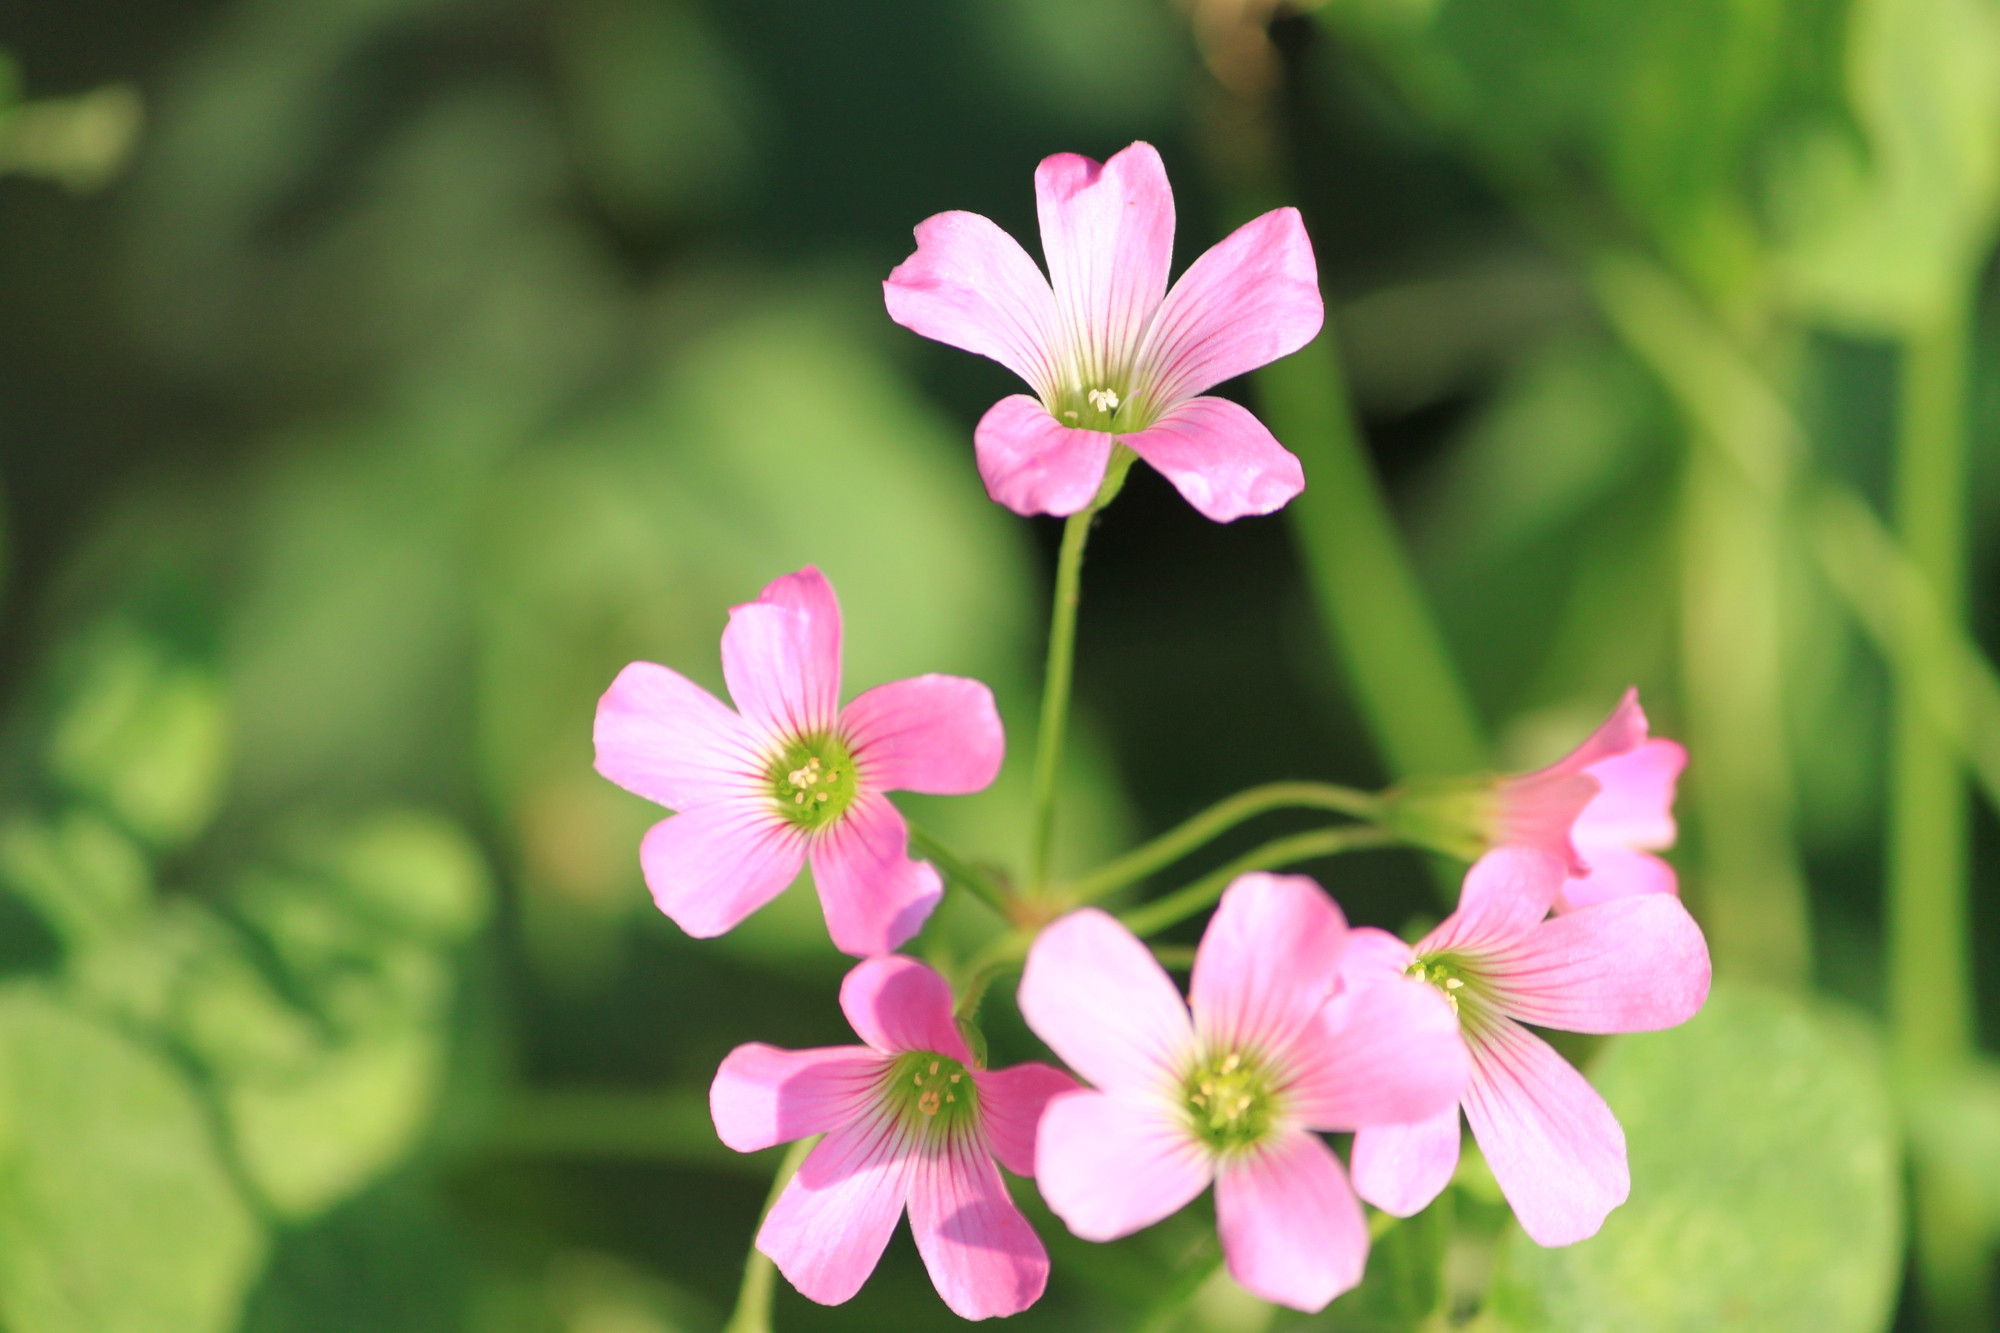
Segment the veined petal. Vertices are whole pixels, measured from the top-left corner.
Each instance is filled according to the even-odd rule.
[[[1554,768],[1502,780],[1495,791],[1493,841],[1501,845],[1531,848],[1560,859],[1570,875],[1582,876],[1590,870],[1574,842],[1573,829],[1580,815],[1601,792],[1601,786],[1591,774]]]
[[[954,1022],[952,988],[937,972],[913,958],[893,955],[869,958],[849,971],[840,989],[840,1006],[857,1035],[872,1049],[890,1055],[923,1050],[944,1055],[969,1066],[973,1060]]]
[[[758,778],[756,744],[741,718],[709,693],[666,666],[635,661],[623,669],[599,701],[594,724],[595,769],[617,785],[673,810],[683,810],[751,790]]]
[[[1030,1027],[1071,1067],[1100,1088],[1139,1091],[1158,1088],[1174,1078],[1177,1065],[1192,1053],[1194,1040],[1188,1012],[1173,984],[1149,950],[1127,928],[1099,909],[1083,908],[1046,927],[1031,946],[1017,993],[1017,1006]]]
[[[1417,954],[1424,955],[1451,950],[1484,951],[1525,934],[1546,916],[1564,880],[1564,868],[1554,857],[1533,848],[1503,846],[1486,853],[1470,868],[1463,885],[1457,910],[1417,946]]]
[[[878,686],[859,695],[841,713],[839,727],[871,786],[878,790],[907,790],[947,796],[981,791],[995,779],[1005,755],[1004,732],[991,691],[980,681],[954,676],[931,674]]]
[[[1079,1087],[1073,1077],[1042,1062],[1029,1062],[997,1070],[973,1070],[971,1075],[978,1091],[981,1119],[993,1154],[1007,1170],[1024,1177],[1034,1176],[1037,1127],[1050,1098]]]
[[[1627,1198],[1630,1184],[1623,1131],[1603,1099],[1576,1070],[1542,1040],[1502,1018],[1467,1035],[1473,1051],[1474,1069],[1464,1103],[1468,1123],[1515,1215],[1530,1238],[1544,1246],[1567,1245],[1596,1234],[1608,1212]]]
[[[1102,485],[1114,438],[1106,433],[1062,426],[1041,401],[1025,395],[1013,395],[999,401],[985,413],[975,430],[975,449],[979,472],[990,497],[1017,514],[1067,516],[1087,508]]]
[[[1305,347],[1318,333],[1325,317],[1313,251],[1297,209],[1286,206],[1244,224],[1194,262],[1165,297],[1143,343],[1138,360],[1138,380],[1159,404],[1177,403]]]
[[[1355,1133],[1350,1157],[1355,1191],[1374,1207],[1399,1217],[1410,1217],[1426,1208],[1448,1185],[1457,1168],[1461,1149],[1459,1107],[1455,1104],[1433,1116],[1410,1124],[1370,1126]]]
[[[880,1118],[870,1117],[843,1125],[812,1149],[771,1210],[758,1233],[757,1244],[800,1293],[821,1304],[839,1304],[851,1298],[875,1268],[903,1210],[909,1191],[913,1154],[909,1142]]]
[[[835,1047],[790,1051],[756,1042],[737,1047],[722,1061],[711,1087],[710,1108],[719,1139],[738,1152],[751,1152],[833,1130],[868,1111],[877,1095],[890,1060],[867,1047]]]
[[[1601,789],[1578,816],[1572,833],[1579,844],[1616,843],[1630,848],[1655,850],[1673,846],[1678,829],[1672,812],[1677,781],[1687,762],[1686,749],[1672,740],[1656,739],[1592,764],[1587,771],[1599,782]]]
[[[1163,474],[1195,509],[1213,521],[1228,522],[1246,515],[1266,514],[1281,508],[1305,488],[1302,466],[1247,409],[1225,399],[1200,396],[1178,404],[1143,431],[1118,438],[1138,455]]]
[[[1127,1235],[1171,1215],[1197,1196],[1212,1177],[1211,1159],[1173,1109],[1158,1097],[1079,1090],[1058,1095],[1049,1102],[1038,1131],[1035,1178],[1046,1202],[1077,1237],[1101,1242]]]
[[[1457,1106],[1469,1073],[1469,1059],[1454,1010],[1434,987],[1415,979],[1398,977],[1346,990],[1322,1010],[1320,1022],[1301,1037],[1290,1060],[1295,1073],[1287,1098],[1288,1111],[1302,1123],[1320,1130],[1342,1130],[1415,1121]]]
[[[1373,927],[1358,927],[1349,930],[1340,963],[1342,983],[1347,987],[1397,979],[1405,974],[1416,957],[1410,945],[1389,932]]]
[[[1630,687],[1607,719],[1578,747],[1556,763],[1538,772],[1545,773],[1563,772],[1574,773],[1592,769],[1605,760],[1631,751],[1647,740],[1648,721],[1639,701],[1637,687]]]
[[[962,1138],[919,1156],[914,1163],[909,1195],[911,1232],[936,1289],[948,1307],[961,1318],[975,1320],[1018,1313],[1037,1301],[1045,1288],[1049,1265],[1046,1249],[1010,1197],[992,1160],[969,1138]]]
[[[807,858],[804,838],[774,813],[750,801],[734,800],[694,808],[655,824],[641,841],[640,856],[645,879],[658,907],[692,937],[707,938],[724,933],[783,890],[795,878]]]
[[[1338,907],[1313,879],[1303,876],[1254,873],[1238,877],[1224,892],[1198,947],[1192,973],[1189,1001],[1198,1034],[1209,1049],[1249,1049],[1276,1052],[1313,1024],[1336,984],[1347,925]]]
[[[1218,1235],[1231,1277],[1255,1296],[1302,1311],[1316,1312],[1361,1280],[1369,1247],[1368,1228],[1336,1156],[1322,1139],[1299,1129],[1279,1133],[1268,1145],[1225,1159],[1217,1171],[1215,1199]]]
[[[936,870],[926,862],[913,861],[907,856],[908,830],[902,815],[880,792],[859,790],[845,814],[809,844],[814,879],[831,938],[840,950],[861,957],[889,953],[914,935],[942,897],[942,882]]]
[[[841,614],[831,586],[817,568],[809,567],[770,582],[756,601],[733,607],[721,640],[722,667],[732,698],[747,720],[769,734],[800,735],[829,731],[837,717],[841,664]]]
[[[1175,221],[1173,197],[1160,156],[1151,145],[1137,141],[1102,164],[1075,154],[1046,157],[1034,173],[1042,240],[1064,343],[1082,388],[1103,387],[1128,367],[1167,289]]]
[[[1055,342],[1059,325],[1050,285],[1021,245],[983,215],[954,211],[934,215],[915,228],[918,250],[893,270],[883,285],[887,311],[893,320],[921,335],[994,360],[1012,370],[1046,398],[1052,398],[1059,381]]]
[[[1578,847],[1591,868],[1588,876],[1567,878],[1555,905],[1555,910],[1559,915],[1607,901],[1648,894],[1677,895],[1678,889],[1677,874],[1670,864],[1651,853],[1607,843],[1583,842]]]
[[[1674,1026],[1695,1015],[1707,997],[1711,976],[1710,958],[1702,932],[1676,896],[1652,894],[1601,903],[1546,921],[1488,960],[1486,967],[1503,1010],[1522,1021],[1559,1030],[1590,1033],[1646,1031]]]

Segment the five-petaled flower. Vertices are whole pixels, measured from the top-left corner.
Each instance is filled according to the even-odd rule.
[[[975,680],[932,674],[875,687],[840,708],[841,617],[832,588],[811,566],[771,582],[756,601],[733,608],[721,641],[722,670],[740,715],[670,668],[641,661],[625,667],[599,702],[595,724],[596,770],[623,787],[678,812],[649,830],[640,849],[646,881],[661,909],[692,936],[721,935],[786,887],[809,859],[830,935],[841,950],[863,956],[888,952],[912,936],[942,896],[936,869],[908,858],[906,824],[884,791],[966,794],[990,785],[1003,759],[1004,735],[990,691]]]
[[[976,1319],[1018,1313],[1041,1296],[1049,1267],[1044,1247],[1008,1194],[993,1158],[1018,1175],[1033,1174],[1038,1120],[1051,1096],[1076,1087],[1068,1076],[1044,1064],[1028,1063],[994,1071],[978,1068],[954,1024],[951,989],[939,974],[912,959],[898,956],[866,960],[849,973],[839,993],[842,1009],[865,1045],[786,1051],[756,1042],[736,1048],[722,1063],[711,1089],[711,1111],[720,1138],[737,1151],[752,1151],[817,1134],[827,1135],[809,1153],[768,1214],[755,1243],[801,1293],[825,1305],[847,1301],[872,1272],[906,1206],[917,1247],[942,1298],[961,1318]]]
[[[1307,345],[1324,318],[1313,253],[1296,208],[1279,208],[1247,223],[1199,258],[1168,291],[1175,217],[1172,193],[1156,149],[1136,142],[1102,164],[1074,154],[1051,155],[1036,170],[1035,181],[1047,280],[1019,244],[984,216],[956,211],[935,215],[916,227],[918,248],[883,284],[890,317],[921,335],[994,359],[1027,381],[1037,396],[1007,396],[986,413],[974,433],[978,467],[992,498],[1020,514],[1073,514],[1093,502],[1117,441],[1164,474],[1196,509],[1217,522],[1277,510],[1304,489],[1301,464],[1246,409],[1204,391]]]
[[[1468,872],[1457,910],[1413,948],[1383,931],[1353,931],[1342,966],[1344,978],[1357,985],[1404,975],[1423,979],[1452,1001],[1473,1064],[1462,1107],[1475,1138],[1525,1232],[1540,1245],[1564,1245],[1592,1236],[1629,1191],[1624,1132],[1604,1100],[1562,1056],[1520,1024],[1598,1034],[1654,1030],[1677,1025],[1697,1013],[1708,993],[1711,963],[1702,933],[1675,895],[1653,893],[1612,899],[1549,917],[1564,882],[1563,863],[1542,850],[1509,846],[1488,853]],[[1405,1125],[1366,1127],[1356,1135],[1351,1156],[1356,1190],[1389,1213],[1407,1217],[1425,1207],[1451,1179],[1460,1153],[1459,1111],[1454,1107]]]
[[[1236,879],[1224,895],[1198,948],[1187,1005],[1145,945],[1114,919],[1094,909],[1079,910],[1046,929],[1030,950],[1017,1001],[1031,1028],[1094,1087],[1052,1099],[1042,1121],[1036,1167],[1043,1197],[1076,1235],[1100,1242],[1130,1233],[1177,1211],[1214,1180],[1218,1232],[1230,1272],[1249,1292],[1295,1308],[1315,1311],[1360,1280],[1368,1248],[1368,1230],[1337,1158],[1316,1132],[1415,1120],[1453,1106],[1466,1080],[1466,1055],[1448,1004],[1428,988],[1393,976],[1336,992],[1347,927],[1338,908],[1310,878],[1253,874]]]

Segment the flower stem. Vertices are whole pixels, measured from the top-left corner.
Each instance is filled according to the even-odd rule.
[[[1246,820],[1264,812],[1284,808],[1308,808],[1329,810],[1372,821],[1381,811],[1381,799],[1370,793],[1329,784],[1285,781],[1248,789],[1213,805],[1164,834],[1118,858],[1067,887],[1067,896],[1076,903],[1087,903],[1141,879],[1170,864]]]
[[[1198,1247],[1184,1259],[1178,1270],[1136,1325],[1137,1333],[1168,1333],[1179,1326],[1186,1306],[1222,1263],[1222,1253],[1215,1233],[1206,1234]]]
[[[754,1240],[745,1267],[737,1304],[722,1333],[771,1333],[772,1328],[770,1311],[774,1287],[775,1267],[771,1260],[755,1247]],[[820,1137],[816,1135],[793,1142],[778,1167],[760,1217],[760,1225],[798,1168]]]
[[[1011,919],[1008,893],[982,871],[958,856],[935,837],[912,823],[907,825],[910,846],[924,858],[932,862],[950,885],[957,885],[972,893],[1005,919]]]
[[[1272,869],[1310,859],[1363,848],[1393,845],[1400,840],[1390,831],[1370,825],[1357,824],[1310,831],[1270,841],[1164,897],[1120,914],[1120,918],[1137,936],[1150,936],[1212,905],[1235,877],[1252,871]]]
[[[1117,495],[1136,456],[1122,444],[1114,444],[1103,483],[1089,506],[1066,519],[1057,568],[1032,791],[1032,835],[1029,883],[1030,892],[1040,893],[1047,884],[1053,840],[1055,801],[1067,726],[1082,560],[1091,525],[1097,513]]]

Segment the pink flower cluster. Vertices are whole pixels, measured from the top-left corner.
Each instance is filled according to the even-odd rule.
[[[944,976],[892,951],[913,937],[942,895],[938,871],[908,855],[908,829],[886,792],[975,793],[996,778],[1005,741],[990,691],[977,681],[934,674],[879,686],[841,705],[841,616],[831,585],[809,566],[732,610],[720,651],[733,709],[666,666],[631,663],[603,696],[596,718],[597,769],[613,781],[674,811],[645,834],[639,858],[655,901],[692,936],[724,933],[810,867],[833,943],[863,959],[844,979],[839,1003],[861,1044],[794,1051],[747,1043],[721,1062],[709,1099],[718,1135],[740,1152],[820,1136],[763,1220],[756,1245],[802,1294],[826,1304],[848,1300],[871,1274],[903,1214],[939,1294],[968,1320],[1019,1313],[1043,1294],[1050,1259],[1000,1173],[1034,1178],[1048,1207],[1079,1238],[1107,1242],[1172,1216],[1212,1185],[1221,1252],[1235,1281],[1263,1299],[1314,1312],[1360,1281],[1370,1241],[1361,1200],[1400,1216],[1426,1207],[1458,1169],[1461,1112],[1528,1236],[1549,1246],[1590,1237],[1630,1189],[1622,1130],[1589,1082],[1525,1025],[1593,1034],[1671,1027],[1698,1011],[1710,985],[1707,948],[1657,850],[1672,844],[1680,746],[1651,738],[1634,690],[1579,750],[1535,774],[1444,783],[1432,828],[1486,852],[1468,872],[1456,912],[1415,944],[1348,922],[1319,884],[1300,876],[1245,874],[1225,889],[1197,949],[1185,1000],[1151,950],[1112,915],[1085,907],[1046,925],[1028,949],[1016,1000],[1028,1026],[1076,1075],[1039,1062],[989,1070],[968,1045]],[[1102,164],[1067,155],[1046,159],[1035,175],[1048,277],[995,225],[970,213],[939,214],[917,228],[918,249],[884,284],[890,315],[917,332],[1000,360],[1037,391],[997,403],[976,431],[978,463],[992,497],[1023,513],[1075,514],[1098,500],[1117,447],[1156,466],[1201,513],[1219,521],[1280,508],[1304,486],[1298,462],[1245,410],[1204,390],[1306,344],[1322,322],[1312,251],[1293,209],[1264,214],[1206,253],[1168,290],[1174,204],[1157,153],[1137,143]],[[1353,1132],[1349,1164],[1321,1136]]]

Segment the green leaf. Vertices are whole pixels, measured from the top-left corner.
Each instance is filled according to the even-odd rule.
[[[6,1130],[0,1168],[0,1314],[11,1333],[222,1333],[235,1325],[245,1292],[262,1264],[265,1236],[218,1158],[206,1114],[167,1061],[116,1031],[70,1010],[39,987],[19,986],[0,993],[0,1106]]]
[[[71,810],[49,825],[20,816],[0,827],[0,880],[37,908],[69,948],[76,949],[124,931],[141,922],[153,896],[150,872],[139,849],[101,817],[84,810]]]
[[[1541,1249],[1517,1233],[1510,1243],[1495,1309],[1516,1327],[1580,1333],[1870,1333],[1888,1326],[1901,1276],[1902,1218],[1898,1130],[1872,1035],[1851,1020],[1775,992],[1718,984],[1701,1014],[1678,1030],[1620,1038],[1595,1068],[1593,1080],[1625,1127],[1633,1191],[1596,1237],[1566,1248]]]

